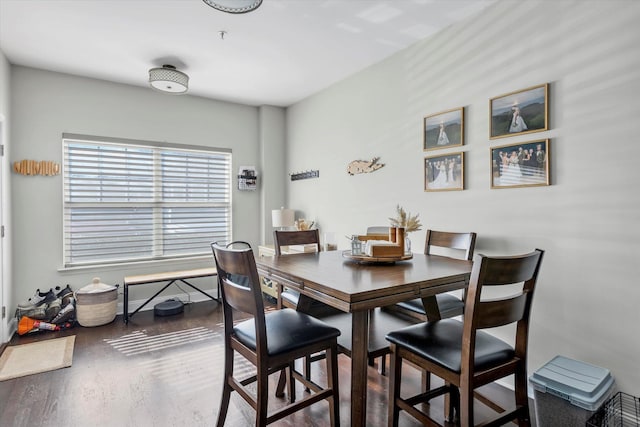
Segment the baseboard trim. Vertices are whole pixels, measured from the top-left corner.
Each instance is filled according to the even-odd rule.
[[[14,317],[9,321],[8,325],[8,329],[9,335],[8,333],[9,341],[7,343],[12,339],[17,332],[18,321],[19,320]]]

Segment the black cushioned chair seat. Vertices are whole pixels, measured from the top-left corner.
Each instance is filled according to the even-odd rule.
[[[300,292],[290,289],[285,289],[281,294],[282,299],[287,301],[294,306],[297,306],[300,298]],[[318,307],[326,305],[318,301],[314,300],[312,302],[312,307],[318,306]]]
[[[331,338],[338,337],[341,331],[313,317],[291,309],[282,309],[265,314],[265,321],[267,337],[267,351],[270,356],[288,352]],[[252,319],[241,322],[234,327],[234,332],[238,340],[251,349],[256,349],[256,342],[254,321]]]
[[[463,323],[453,319],[445,319],[437,321],[421,323],[398,330],[387,335],[387,340],[395,344],[406,348],[423,358],[435,363],[455,372],[461,372],[462,335],[463,331]],[[500,364],[513,358],[515,353],[512,347],[503,341],[483,331],[477,331],[476,339],[475,362],[475,370],[483,370]]]
[[[457,316],[463,313],[464,305],[463,301],[451,294],[444,293],[436,295],[439,310],[442,318],[448,318]],[[405,309],[419,314],[426,315],[421,298],[400,302],[395,305]]]
[[[338,310],[319,301],[312,299],[309,307],[304,312],[311,315],[315,317],[323,317],[327,315],[337,314],[342,312]],[[300,294],[298,291],[286,288],[280,295],[283,302],[286,301],[291,305],[289,306],[297,307],[300,299]]]

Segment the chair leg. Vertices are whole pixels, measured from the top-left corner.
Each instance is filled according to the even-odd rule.
[[[421,373],[421,390],[423,393],[429,391],[431,388],[431,376],[430,372],[420,369]],[[449,400],[449,395],[445,393],[444,398],[444,409],[445,421],[448,414],[447,408],[450,403]],[[422,404],[422,408],[426,411],[426,408],[429,403],[424,401]]]
[[[256,421],[255,423],[256,427],[263,427],[267,425],[267,420],[268,412],[267,414],[268,404],[268,376],[265,369],[265,372],[259,373],[257,378],[256,403]]]
[[[230,383],[230,380],[233,375],[234,352],[227,347],[225,349],[224,377],[224,380],[219,415],[218,413],[217,427],[223,427],[227,414],[230,401],[230,397],[232,390]]]
[[[227,376],[225,376],[219,413],[218,416],[217,427],[223,427],[225,422],[230,401],[230,397],[232,389],[229,384]]]
[[[422,387],[422,391],[425,392],[431,389],[431,375],[429,371],[426,371],[422,370],[421,379]]]
[[[474,393],[473,389],[470,389],[469,382],[465,384],[460,384],[458,390],[460,402],[460,412],[459,417],[461,426],[474,426],[474,415],[473,411],[474,405]]]
[[[276,397],[283,397],[284,395],[284,390],[287,382],[286,377],[286,373],[284,369],[280,371],[280,374],[275,394]]]
[[[399,407],[397,406],[396,401],[400,396],[400,390],[402,370],[402,358],[397,355],[395,344],[391,344],[390,366],[389,373],[388,422],[388,427],[398,427]]]
[[[386,355],[382,355],[384,356],[381,356],[380,365],[380,373],[382,376],[386,376]]]
[[[518,425],[521,427],[530,427],[530,413],[529,409],[527,377],[526,368],[523,363],[516,371],[514,380],[515,390],[515,396],[516,406],[521,408],[518,413]]]
[[[309,381],[311,380],[311,356],[305,356],[304,360],[303,373],[305,379]],[[306,392],[310,392],[310,390],[308,387],[304,387]]]
[[[445,395],[445,411],[447,411],[447,417],[445,420],[449,422],[454,423],[458,420],[460,404],[460,398],[459,389],[453,385],[449,384],[449,393]]]
[[[455,386],[445,381],[445,385],[449,388],[449,392],[444,395],[444,413],[445,421],[454,423],[458,421],[458,418],[460,414],[460,396],[459,389]],[[428,371],[426,375],[431,375]],[[429,390],[430,387],[425,390]]]
[[[286,374],[287,390],[289,397],[289,402],[294,404],[296,398],[295,393],[295,380],[292,373],[295,368],[294,361],[293,361],[289,363],[289,366],[285,370]]]
[[[339,397],[338,376],[337,347],[326,349],[326,358],[327,380],[328,386],[332,391],[332,395],[329,400],[330,420],[330,425],[333,427],[340,427],[340,421],[339,411],[340,401]]]

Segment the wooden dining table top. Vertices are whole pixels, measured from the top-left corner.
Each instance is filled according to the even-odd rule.
[[[467,283],[472,265],[471,261],[453,259],[436,255],[414,254],[412,259],[393,263],[358,263],[344,256],[343,251],[327,251],[315,253],[304,253],[288,256],[255,258],[258,270],[284,285],[295,289],[306,295],[347,312],[370,309],[382,305],[395,303],[461,288],[460,282]]]

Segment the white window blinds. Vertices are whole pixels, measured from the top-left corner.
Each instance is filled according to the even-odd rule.
[[[66,267],[194,256],[210,253],[210,243],[218,240],[229,241],[231,233],[231,156],[230,152],[179,148],[174,146],[139,144],[107,138],[102,142],[91,137],[75,138],[63,137],[64,159],[64,225],[64,263]]]

